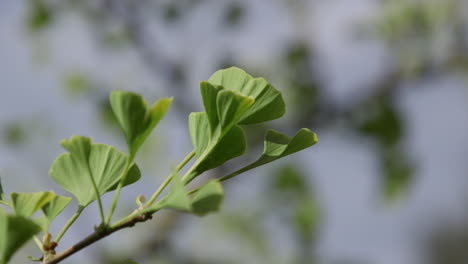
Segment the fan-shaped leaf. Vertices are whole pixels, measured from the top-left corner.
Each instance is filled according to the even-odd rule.
[[[212,147],[210,152],[204,156],[196,166],[192,173],[185,179],[186,182],[190,182],[194,178],[204,172],[210,169],[215,168],[234,158],[239,156],[245,153],[246,147],[246,139],[243,131],[240,126],[235,125],[235,126],[231,128],[227,134]],[[200,129],[195,131],[201,135],[197,134],[196,137],[203,138],[202,134],[207,132]]]
[[[46,192],[24,193],[18,193],[12,192],[11,197],[12,204],[16,215],[21,216],[28,218],[34,214],[38,210],[45,206],[55,195],[53,192]]]
[[[128,158],[129,157],[111,146],[102,144],[92,144],[89,138],[74,135],[71,139],[63,141],[62,146],[71,152],[62,154],[55,160],[50,169],[49,173],[54,180],[63,188],[73,194],[78,199],[80,206],[86,206],[97,198],[97,196],[94,190],[92,181],[94,180],[100,195],[113,190],[118,183],[124,171]],[[136,164],[133,164],[126,179],[125,185],[131,184],[140,178],[140,172]]]
[[[35,223],[31,220],[17,215],[12,216],[6,214],[0,207],[0,252],[1,256],[0,263],[5,264],[9,262],[14,253],[36,234],[41,230],[40,226]]]
[[[222,203],[224,195],[222,186],[218,180],[214,180],[210,181],[201,187],[200,188],[191,200],[179,175],[177,172],[173,172],[173,176],[171,188],[167,196],[148,208],[148,210],[153,211],[163,209],[173,209],[192,213],[196,215],[203,216],[211,212],[218,211]]]
[[[143,143],[154,128],[163,117],[167,111],[172,101],[172,98],[163,98],[158,101],[149,109],[147,109],[147,103],[141,95],[130,92],[118,91],[113,91],[110,96],[111,107],[119,123],[125,134],[129,151],[131,157],[134,157],[139,148]]]
[[[200,158],[208,146],[210,142],[211,136],[208,118],[206,112],[200,112],[194,113],[192,112],[189,116],[189,131],[192,143],[193,144],[195,153],[197,158]]]
[[[197,215],[203,216],[209,213],[218,211],[222,203],[224,197],[224,193],[223,188],[221,184],[218,180],[212,180],[200,188],[196,193],[192,200],[192,212]]]
[[[226,89],[234,90],[245,96],[253,98],[255,102],[241,117],[240,124],[251,124],[263,122],[276,119],[285,114],[285,104],[280,92],[277,90],[263,78],[254,78],[241,69],[232,66],[231,68],[220,70],[214,73],[210,78],[208,82],[214,85],[220,85]]]
[[[232,174],[228,177],[232,177],[241,173],[252,169],[271,162],[307,148],[317,143],[317,137],[315,133],[306,128],[302,128],[291,140],[288,136],[273,130],[268,130],[265,138],[264,145],[264,149],[263,153],[259,159],[251,164],[239,170],[235,173]]]
[[[46,229],[48,229],[48,227],[57,216],[62,212],[72,199],[73,198],[57,195],[55,195],[43,208],[42,206],[42,210],[46,218]]]
[[[191,202],[180,176],[176,170],[172,174],[172,181],[171,188],[167,196],[162,199],[150,207],[149,209],[154,210],[159,210],[164,208],[168,208],[183,211],[191,211]]]

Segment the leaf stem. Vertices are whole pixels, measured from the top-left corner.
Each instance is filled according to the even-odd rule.
[[[80,215],[84,209],[85,207],[80,205],[75,213],[68,221],[59,233],[55,239],[55,242],[58,243],[63,236],[67,231]]]
[[[150,206],[159,196],[162,192],[167,186],[169,184],[173,177],[173,173],[171,173],[160,186],[153,195],[150,199],[146,204],[145,206]],[[195,151],[193,151],[189,153],[184,159],[176,168],[176,172],[180,171],[195,155]]]
[[[119,201],[120,194],[127,176],[130,168],[133,162],[133,158],[128,158],[126,166],[122,175],[115,193],[110,207],[106,218],[104,224],[107,225],[110,223],[111,219],[117,205],[118,199]]]
[[[246,167],[243,168],[238,170],[234,172],[219,178],[217,179],[221,182],[223,182],[229,179],[238,175],[251,169],[252,168]],[[196,187],[188,192],[188,194],[193,194],[197,192],[200,188],[201,187]]]
[[[39,238],[38,239],[37,235],[36,235],[33,237],[34,241],[41,251],[42,252],[44,252],[43,245],[43,244]]]
[[[103,224],[105,219],[104,212],[102,202],[99,191],[97,187],[96,183],[94,179],[93,174],[90,167],[89,168],[89,163],[88,165],[88,170],[90,178],[90,179],[92,183],[94,191],[97,197],[97,199],[99,210],[100,215],[101,219],[101,221]]]

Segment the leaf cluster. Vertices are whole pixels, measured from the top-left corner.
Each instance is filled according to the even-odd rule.
[[[67,151],[57,157],[50,167],[49,175],[59,186],[74,196],[79,205],[76,212],[65,225],[57,236],[53,237],[49,232],[49,228],[53,221],[69,204],[72,198],[58,195],[51,191],[30,193],[20,193],[12,192],[8,201],[0,182],[0,202],[7,210],[0,208],[0,264],[9,262],[14,252],[33,237],[43,253],[42,263],[57,263],[82,248],[116,231],[150,219],[151,215],[162,209],[173,209],[202,216],[220,209],[224,196],[222,182],[241,173],[271,162],[309,147],[317,142],[316,134],[307,129],[302,129],[292,138],[273,130],[266,131],[263,153],[257,160],[225,176],[209,180],[198,188],[189,191],[187,184],[201,174],[245,153],[246,149],[246,138],[243,126],[265,122],[279,118],[285,113],[285,103],[280,92],[263,78],[254,78],[241,69],[233,67],[215,72],[208,80],[200,82],[200,91],[205,111],[189,114],[189,132],[194,149],[171,173],[146,203],[143,194],[137,197],[137,208],[127,216],[111,224],[112,217],[118,203],[121,189],[138,181],[142,176],[135,159],[138,151],[150,134],[168,111],[173,98],[162,98],[149,107],[141,95],[132,92],[120,91],[113,91],[110,96],[110,104],[125,137],[128,151],[125,153],[112,146],[99,143],[93,143],[91,138],[83,136],[73,136],[61,142],[62,147]],[[62,237],[87,206],[94,201],[98,202],[101,221],[93,234],[68,250],[57,254],[55,248]],[[105,214],[101,196],[109,192],[115,192],[107,214]],[[195,160],[185,173],[181,175],[181,170],[193,157]],[[164,197],[159,197],[170,183],[170,189]],[[40,232],[44,233],[44,238],[41,242],[36,236]],[[42,215],[36,216],[36,211],[42,211]]]

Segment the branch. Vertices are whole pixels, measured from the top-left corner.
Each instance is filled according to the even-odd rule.
[[[97,230],[76,244],[65,250],[53,256],[49,259],[42,262],[42,264],[56,264],[70,256],[100,240],[108,236],[113,233],[122,229],[132,227],[136,224],[140,222],[144,222],[152,218],[152,213],[145,213],[143,214],[134,216],[134,217],[122,223],[104,230]]]

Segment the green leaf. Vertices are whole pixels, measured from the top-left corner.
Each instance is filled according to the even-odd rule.
[[[222,186],[218,180],[213,180],[204,185],[200,188],[191,200],[189,196],[179,174],[174,170],[171,188],[167,196],[148,208],[148,209],[152,211],[164,209],[173,209],[186,212],[190,212],[196,215],[201,216],[205,215],[211,212],[218,211],[223,201],[224,194]]]
[[[128,156],[109,145],[92,143],[90,138],[79,136],[74,136],[69,139],[62,142],[62,146],[70,152],[62,154],[54,161],[51,167],[49,173],[54,180],[63,188],[74,195],[78,199],[80,206],[86,206],[98,198],[93,187],[93,179],[97,187],[99,196],[105,193],[113,190],[121,178],[128,160]],[[133,163],[124,185],[128,185],[137,181],[140,177],[140,172],[136,164]]]
[[[43,208],[42,206],[42,210],[46,218],[46,222],[45,223],[47,228],[45,229],[48,229],[48,227],[58,215],[62,212],[72,199],[73,198],[57,195],[55,195]]]
[[[217,100],[218,93],[223,90],[223,86],[214,86],[207,82],[202,81],[200,84],[200,90],[204,106],[209,122],[212,134],[213,134],[219,123],[218,115]]]
[[[223,164],[229,160],[234,158],[240,156],[245,153],[246,147],[246,139],[243,131],[241,127],[236,125],[213,147],[209,154],[205,155],[205,158],[198,163],[195,167],[194,171],[188,177],[185,181],[189,182],[195,177],[206,171],[217,167]],[[198,130],[198,133],[203,134],[202,130]],[[204,136],[198,136],[202,138]]]
[[[18,215],[8,215],[0,208],[0,250],[1,258],[0,263],[5,264],[9,262],[14,253],[36,234],[41,230],[40,226],[33,222],[33,221]]]
[[[224,193],[223,188],[221,184],[218,180],[212,180],[200,188],[196,193],[192,200],[192,212],[199,216],[203,216],[209,213],[218,211],[222,203],[224,197]]]
[[[243,130],[236,124],[242,115],[254,101],[237,93],[225,90],[221,91],[217,91],[211,85],[201,83],[205,90],[211,89],[212,93],[217,93],[216,106],[216,115],[212,103],[205,103],[208,107],[210,113],[203,112],[199,113],[191,113],[189,117],[189,129],[191,138],[198,161],[194,168],[193,172],[185,179],[186,183],[205,171],[219,166],[231,159],[240,156],[245,152],[246,146],[246,140]],[[212,101],[213,95],[206,95],[204,100],[205,102]],[[216,128],[210,130],[210,125],[217,124]]]
[[[283,116],[285,112],[285,104],[283,99],[281,93],[277,90],[263,78],[254,78],[241,69],[232,66],[231,68],[220,70],[214,73],[210,78],[208,82],[214,85],[220,85],[227,89],[236,91],[243,95],[254,99],[254,103],[242,116],[239,123],[242,124],[253,124],[273,120]]]
[[[192,112],[189,116],[189,131],[192,143],[193,144],[195,153],[197,158],[200,158],[208,146],[210,142],[211,135],[209,127],[209,123],[207,113],[203,112],[199,112],[195,113]]]
[[[287,136],[274,130],[268,130],[265,137],[263,153],[259,159],[251,164],[239,170],[232,174],[228,175],[229,177],[224,179],[224,180],[244,172],[279,159],[289,155],[307,148],[318,142],[317,135],[308,129],[303,128],[298,131],[296,135],[291,139]]]
[[[189,212],[191,209],[191,202],[184,185],[178,172],[174,171],[172,174],[172,181],[171,188],[167,196],[162,199],[153,205],[148,208],[151,210],[158,210],[166,208]]]
[[[151,132],[163,117],[167,111],[172,101],[172,98],[163,98],[158,101],[149,109],[147,109],[147,103],[141,95],[135,93],[122,91],[111,91],[110,100],[112,109],[119,123],[125,134],[130,156],[134,157],[136,153]]]
[[[222,130],[227,130],[235,124],[237,124],[243,115],[249,108],[253,103],[254,105],[254,100],[248,97],[244,96],[239,93],[227,90],[223,90],[218,93],[217,100],[217,109],[219,121],[221,125]]]
[[[6,203],[6,198],[4,193],[1,181],[1,176],[0,178],[0,201],[5,201]]]
[[[13,192],[11,195],[12,204],[16,215],[21,216],[28,218],[33,215],[36,211],[40,209],[48,203],[55,195],[53,192],[46,192],[24,193],[17,193]]]

